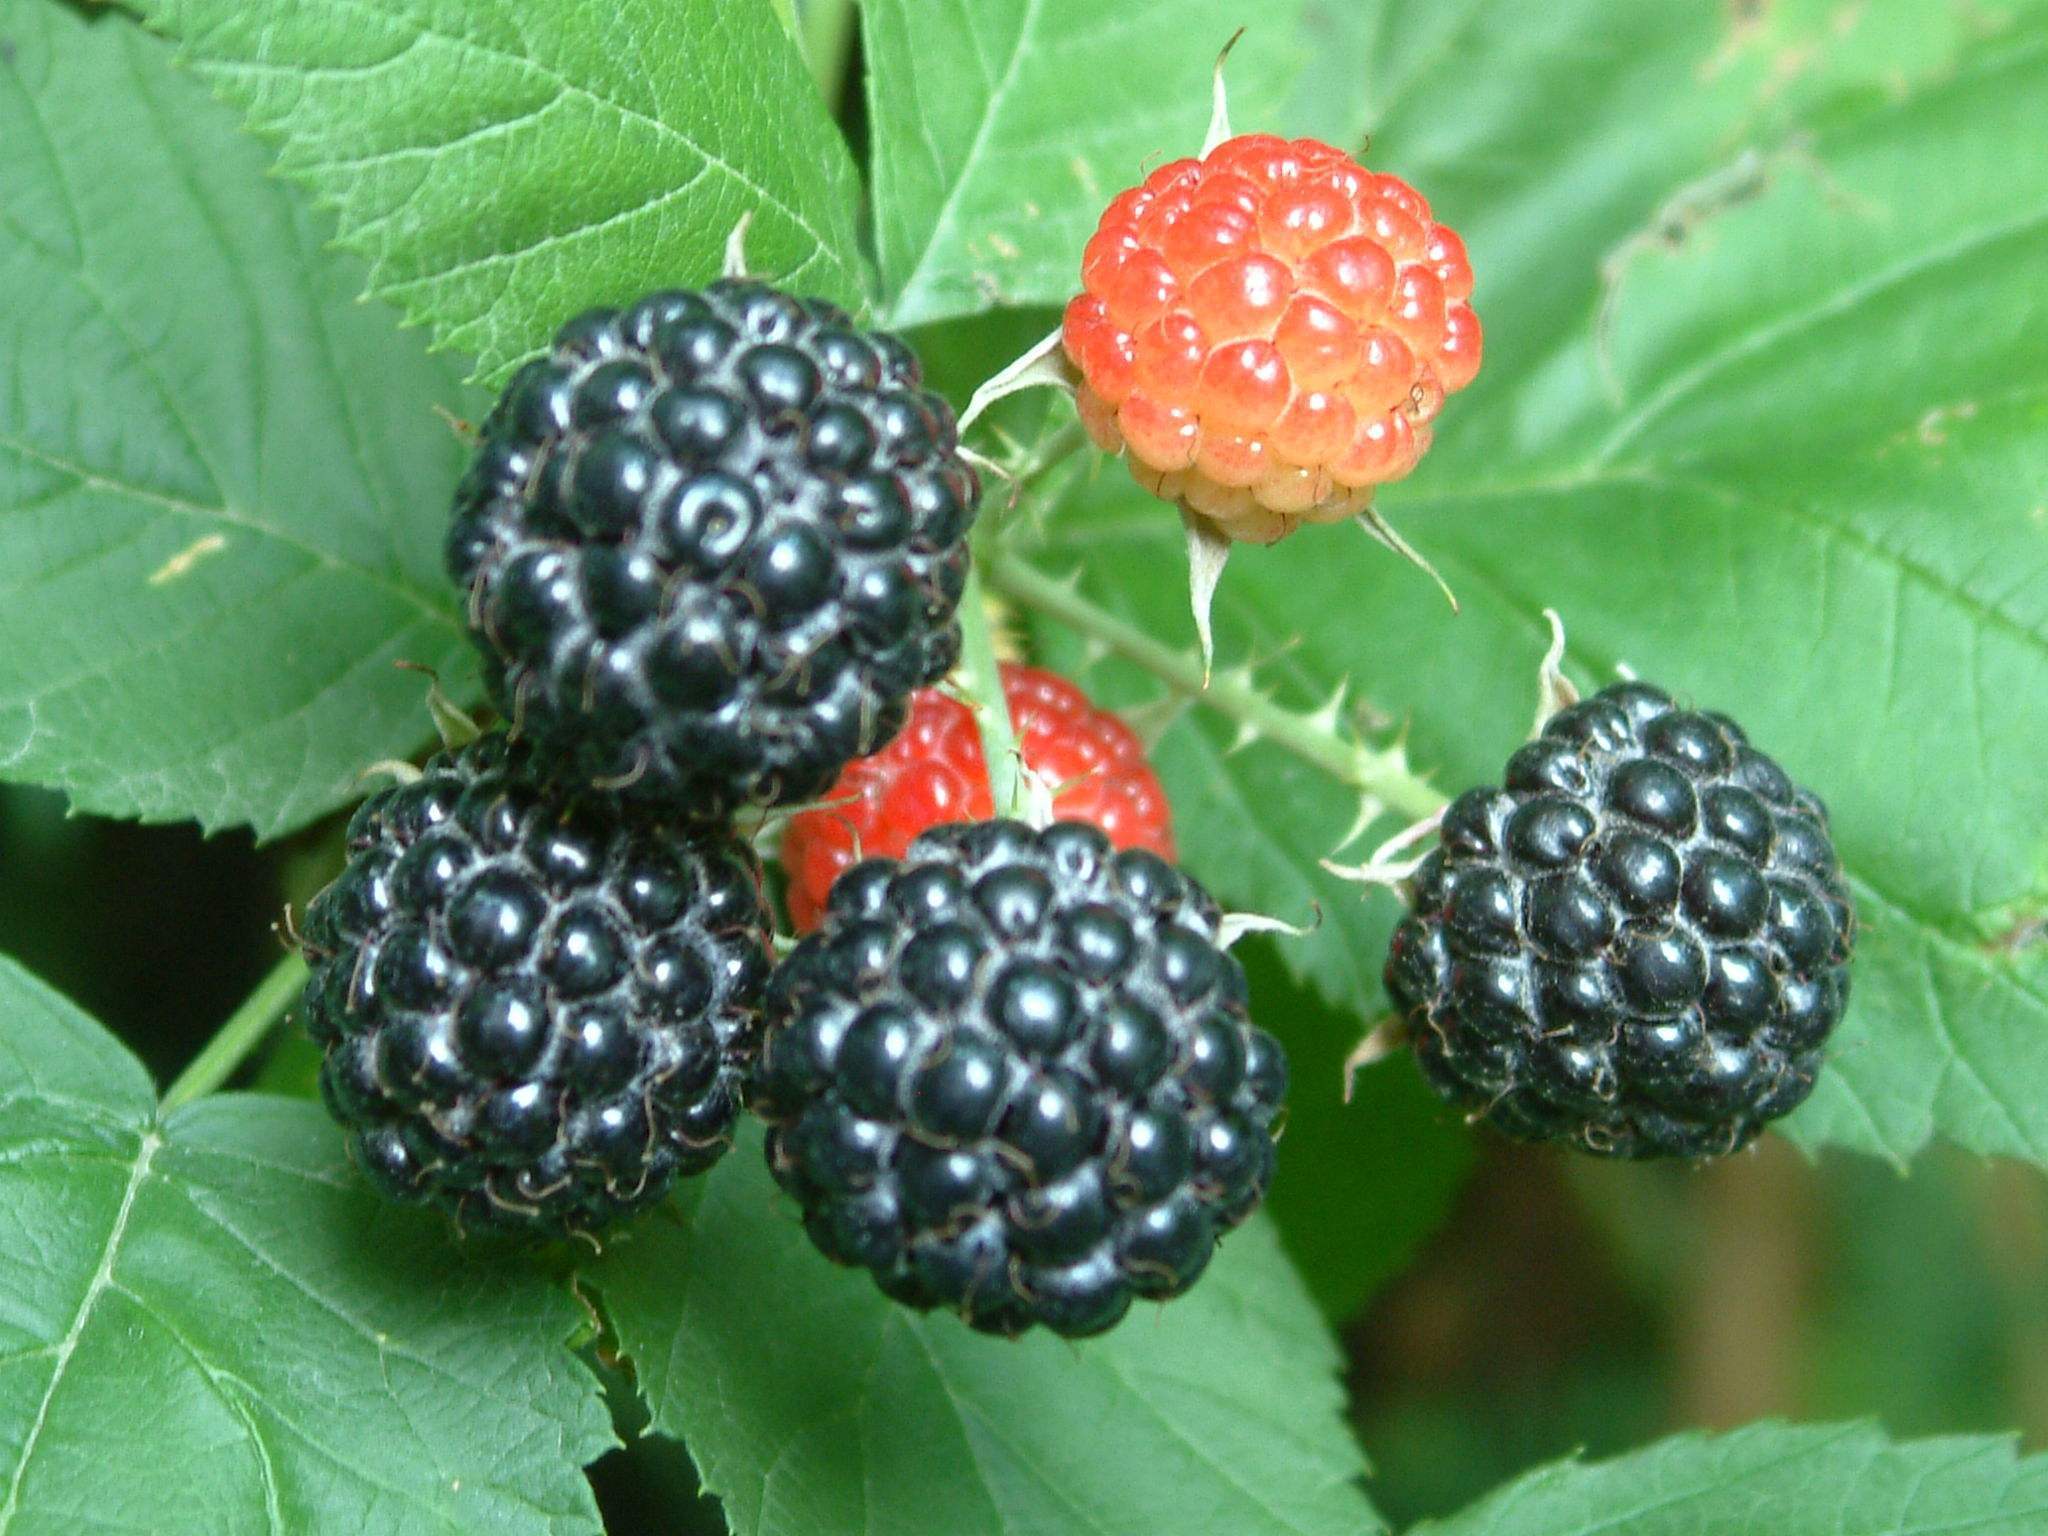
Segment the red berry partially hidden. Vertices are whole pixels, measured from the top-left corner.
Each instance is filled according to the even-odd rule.
[[[1481,361],[1481,330],[1470,302],[1474,278],[1460,237],[1432,219],[1427,201],[1398,177],[1371,172],[1326,143],[1253,134],[1226,140],[1201,159],[1172,161],[1111,201],[1083,254],[1083,289],[1064,313],[1063,346],[1081,375],[1080,418],[1105,451],[1125,450],[1138,483],[1208,519],[1233,539],[1270,543],[1304,522],[1338,521],[1368,506],[1375,486],[1406,476],[1426,449],[1443,399],[1472,381]]]
[[[782,845],[791,920],[800,933],[815,927],[837,876],[863,857],[902,858],[917,835],[937,824],[992,818],[994,812],[979,733],[968,705],[933,688],[914,693],[909,722],[883,751],[850,764],[821,807],[791,817]],[[1097,709],[1073,683],[1048,671],[1005,662],[1000,672],[1025,766],[1056,787],[1055,810],[1060,819],[1093,823],[1118,847],[1146,849],[1172,861],[1175,855],[1167,799],[1136,735],[1118,717]]]

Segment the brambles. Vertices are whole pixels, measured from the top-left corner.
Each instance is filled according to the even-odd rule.
[[[600,796],[567,794],[536,779],[526,750],[495,735],[433,759],[416,781],[385,789],[365,802],[350,821],[348,867],[308,908],[304,943],[313,968],[302,1015],[324,1054],[320,1087],[366,1175],[390,1197],[439,1205],[466,1226],[508,1226],[550,1233],[597,1230],[662,1198],[676,1176],[708,1169],[727,1147],[740,1105],[741,1052],[768,970],[767,920],[752,852],[725,833],[675,831]]]
[[[920,833],[944,822],[986,819],[995,813],[982,746],[970,706],[934,688],[916,694],[907,726],[883,751],[850,765],[819,807],[792,817],[782,840],[781,860],[790,877],[788,901],[792,920],[799,933],[815,928],[834,880],[862,857],[901,857]],[[1024,766],[1056,793],[1052,808],[1058,817],[1100,827],[1118,848],[1144,847],[1170,860],[1174,855],[1168,802],[1136,736],[1115,715],[1096,709],[1074,683],[1042,669],[1004,662],[1002,682]]]
[[[1132,474],[1148,491],[1181,504],[1231,539],[1269,543],[1305,522],[1335,522],[1365,510],[1376,486],[1405,477],[1426,450],[1445,396],[1468,385],[1480,365],[1481,331],[1470,302],[1473,273],[1460,237],[1433,219],[1426,199],[1396,176],[1372,173],[1326,143],[1253,134],[1224,140],[1202,158],[1171,161],[1111,201],[1082,258],[1083,290],[1066,309],[1062,339],[1082,378],[1077,397],[1082,420],[1100,447],[1126,452]]]
[[[1423,1071],[1438,1091],[1513,1137],[1571,1143],[1602,1155],[1711,1157],[1736,1150],[1807,1097],[1847,998],[1854,918],[1820,800],[1795,784],[1725,716],[1680,708],[1663,691],[1630,681],[1561,710],[1507,762],[1504,788],[1474,789],[1455,800],[1443,816],[1440,847],[1415,872],[1411,915],[1394,934],[1385,970],[1386,988],[1407,1022]]]
[[[447,549],[495,701],[549,769],[699,818],[816,797],[851,759],[879,748],[900,726],[911,689],[942,677],[959,653],[958,605],[979,484],[959,455],[950,407],[922,387],[919,362],[893,335],[858,330],[842,310],[751,282],[724,280],[699,293],[657,292],[624,311],[592,310],[561,327],[549,352],[516,374],[485,425],[476,461],[458,492]]]
[[[926,831],[902,860],[870,859],[840,877],[821,926],[780,966],[771,985],[752,1103],[770,1124],[769,1155],[777,1177],[802,1205],[811,1239],[836,1262],[867,1267],[887,1294],[916,1308],[951,1307],[976,1329],[1014,1335],[1036,1324],[1077,1336],[1113,1327],[1135,1298],[1178,1296],[1200,1277],[1217,1238],[1258,1205],[1268,1181],[1287,1070],[1278,1043],[1248,1020],[1242,969],[1218,946],[1218,910],[1199,886],[1147,851],[1115,852],[1099,829],[1065,821],[1041,830],[999,819]]]

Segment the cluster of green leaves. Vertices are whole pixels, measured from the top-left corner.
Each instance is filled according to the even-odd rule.
[[[1542,606],[1564,610],[1581,683],[1621,663],[1726,708],[1830,799],[1867,928],[1841,1052],[1791,1135],[1903,1161],[1939,1134],[1974,1150],[2048,1162],[2048,505],[2048,316],[2029,286],[2048,254],[2048,178],[2019,153],[2048,127],[2048,5],[1996,0],[1961,8],[1617,4],[1609,0],[1281,0],[1232,59],[1237,124],[1358,142],[1424,188],[1473,249],[1490,359],[1415,478],[1384,501],[1460,590],[1462,615],[1361,537],[1328,529],[1234,561],[1217,604],[1221,645],[1323,730],[1406,729],[1410,755],[1449,788],[1487,776],[1527,723]],[[424,661],[463,699],[477,686],[436,545],[463,448],[435,413],[463,416],[569,311],[711,276],[741,214],[756,267],[909,327],[971,385],[1049,323],[1098,205],[1150,159],[1199,142],[1212,55],[1242,17],[1226,0],[864,0],[870,192],[767,1],[137,0],[141,18],[21,0],[0,16],[0,399],[0,773],[114,815],[291,832],[347,804],[364,765],[421,747],[420,687],[390,663]],[[142,1071],[104,1031],[15,969],[0,979],[0,1531],[596,1530],[582,1467],[611,1441],[597,1380],[578,1355],[594,1305],[662,1432],[683,1435],[737,1531],[1375,1530],[1327,1328],[1395,1265],[1456,1184],[1463,1144],[1394,1068],[1341,1113],[1334,1066],[1380,1001],[1375,975],[1390,910],[1318,870],[1356,822],[1360,786],[1195,701],[1159,744],[1189,864],[1233,904],[1325,921],[1256,967],[1301,1084],[1275,1211],[1234,1238],[1193,1296],[1096,1342],[1004,1344],[898,1310],[810,1254],[751,1146],[565,1280],[369,1200],[316,1107],[242,1094],[162,1110]],[[1874,1430],[1762,1427],[1536,1475],[1437,1529],[1455,1533],[2033,1530],[2048,1509],[2048,1470],[1989,1440],[1887,1444]],[[1109,465],[1002,521],[1003,558],[1066,573],[1102,617],[1190,641],[1176,523]],[[1100,652],[1105,624],[1039,622],[1038,642],[1122,702],[1156,701],[1160,679]],[[1348,679],[1354,710],[1308,714]]]

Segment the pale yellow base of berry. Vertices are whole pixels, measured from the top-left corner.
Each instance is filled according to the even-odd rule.
[[[1224,485],[1195,466],[1162,470],[1130,452],[1113,411],[1090,388],[1082,387],[1076,401],[1081,421],[1090,438],[1106,452],[1124,455],[1134,480],[1147,491],[1204,519],[1233,541],[1270,545],[1302,525],[1342,522],[1364,510],[1373,501],[1373,485],[1345,486],[1324,469],[1296,469],[1263,479],[1256,487]]]
[[[1234,541],[1269,545],[1304,525],[1331,523],[1350,519],[1372,503],[1372,487],[1344,488],[1324,474],[1302,473],[1303,491],[1313,491],[1299,508],[1277,508],[1262,501],[1252,488],[1223,486],[1197,469],[1160,471],[1131,456],[1126,458],[1134,480],[1146,490],[1203,518]]]

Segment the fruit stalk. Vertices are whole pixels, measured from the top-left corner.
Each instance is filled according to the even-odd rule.
[[[1401,749],[1374,750],[1324,724],[1319,718],[1285,708],[1247,684],[1219,674],[1205,682],[1201,664],[1104,610],[1074,590],[1007,552],[989,551],[982,565],[989,585],[1020,604],[1045,612],[1161,679],[1167,686],[1242,724],[1351,787],[1375,797],[1391,812],[1418,819],[1434,815],[1446,803],[1442,794],[1411,770]]]
[[[973,710],[987,766],[994,814],[999,817],[1017,817],[1023,813],[1022,759],[1001,678],[978,567],[971,569],[958,609],[963,650],[952,681]]]
[[[214,1091],[229,1078],[265,1038],[302,992],[309,973],[304,959],[295,952],[287,955],[267,974],[161,1096],[165,1113]]]

